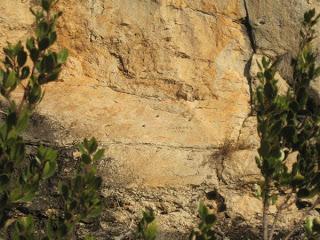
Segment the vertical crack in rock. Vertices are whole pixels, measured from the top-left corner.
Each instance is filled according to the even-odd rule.
[[[252,63],[253,54],[251,54],[251,56],[248,61],[245,65],[244,72],[244,76],[246,77],[248,84],[249,88],[249,92],[250,102],[249,101],[250,107],[250,111],[249,116],[252,116],[254,113],[254,94],[253,86],[252,79],[253,81],[250,71]]]
[[[249,12],[246,0],[244,0],[244,7],[245,9],[246,15],[242,20],[241,18],[241,22],[246,28],[247,34],[249,38],[251,46],[252,49],[255,54],[257,49],[255,37],[252,25],[251,24]]]
[[[257,47],[254,32],[254,30],[251,24],[251,22],[248,8],[246,0],[243,0],[244,7],[245,11],[246,14],[244,18],[238,20],[239,23],[244,25],[247,35],[249,39],[252,52],[250,57],[245,65],[244,70],[244,75],[246,78],[248,83],[249,89],[249,95],[250,99],[249,101],[250,107],[250,111],[246,117],[244,119],[241,126],[237,140],[237,145],[239,142],[243,126],[249,117],[254,115],[254,102],[253,104],[254,98],[254,92],[253,88],[252,77],[250,71],[252,63],[252,59],[254,55],[257,51]]]
[[[252,52],[251,56],[245,66],[244,71],[244,75],[247,79],[249,88],[250,100],[250,111],[249,116],[251,116],[252,115],[254,111],[253,106],[253,94],[252,77],[250,73],[252,58],[255,53],[256,53],[257,49],[256,41],[255,39],[254,30],[251,23],[249,12],[246,0],[243,0],[246,16],[243,18],[239,20],[239,23],[243,24],[246,30],[248,38],[249,38],[251,49],[252,47]]]
[[[253,109],[251,106],[251,111],[244,119],[241,125],[238,136],[236,142],[237,146],[238,145],[240,144],[240,140],[243,128],[244,128],[246,122],[248,121],[249,117],[253,116]]]

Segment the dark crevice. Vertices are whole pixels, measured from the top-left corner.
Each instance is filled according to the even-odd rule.
[[[254,113],[254,97],[253,99],[254,93],[253,86],[252,77],[250,73],[252,59],[253,55],[257,52],[256,38],[255,40],[254,30],[251,24],[251,22],[248,8],[247,1],[243,0],[246,16],[238,21],[239,23],[244,25],[245,28],[249,39],[252,52],[251,56],[245,66],[244,71],[244,75],[247,79],[249,88],[250,100],[250,112],[247,116],[252,116]]]
[[[113,52],[110,52],[111,55],[117,59],[119,64],[118,69],[122,72],[124,76],[130,79],[134,78],[135,77],[133,73],[129,71],[128,66],[127,68],[127,64],[124,59],[121,55]]]
[[[225,198],[220,194],[216,188],[214,190],[206,193],[206,197],[208,200],[212,200],[216,201],[218,209],[217,208],[217,212],[224,212],[228,209],[227,208],[225,201]]]
[[[250,73],[250,71],[252,63],[252,59],[253,55],[252,54],[248,61],[245,65],[244,71],[244,75],[246,78],[248,82],[250,99],[249,98],[250,104],[250,113],[247,115],[250,116],[254,115],[255,110],[254,109],[254,97],[253,83],[253,79]]]
[[[247,34],[249,38],[251,47],[254,53],[256,53],[257,48],[256,43],[253,27],[252,27],[249,14],[248,8],[246,0],[244,0],[244,9],[245,7],[246,16],[238,21],[245,26],[247,33]]]

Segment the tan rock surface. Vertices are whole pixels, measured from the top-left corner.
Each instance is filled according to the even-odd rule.
[[[96,136],[105,146],[109,146],[110,153],[119,165],[132,170],[143,183],[153,185],[178,182],[183,184],[204,182],[213,172],[207,167],[200,166],[209,151],[219,147],[226,138],[234,139],[238,137],[242,122],[248,113],[249,89],[243,70],[250,56],[250,50],[247,38],[241,25],[233,21],[242,16],[242,7],[237,0],[215,4],[210,1],[134,1],[125,0],[117,1],[62,0],[58,6],[65,12],[59,26],[59,44],[69,49],[71,55],[60,83],[49,84],[46,89],[46,95],[38,110],[39,113],[56,122],[69,131],[71,136],[57,140],[65,143],[88,136]],[[5,14],[1,23],[1,27],[12,33],[26,29],[18,23],[30,24],[31,14],[28,13],[29,2],[14,0],[0,5],[6,11],[19,4],[21,13],[15,15]],[[17,26],[11,30],[7,25],[11,19],[16,19]],[[18,39],[24,37],[26,32],[21,31],[11,39]],[[0,38],[1,42],[8,39],[5,35]],[[157,171],[151,171],[154,166],[158,166]],[[128,172],[120,167],[119,171]]]

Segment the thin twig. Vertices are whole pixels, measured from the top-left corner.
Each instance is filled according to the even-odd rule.
[[[278,208],[270,231],[269,240],[272,240],[275,230],[276,226],[283,211],[284,210],[292,205],[296,200],[295,198],[293,201],[289,202],[293,194],[294,193],[289,193],[284,201]]]
[[[264,240],[268,240],[269,228],[269,215],[268,217],[269,209],[269,202],[270,184],[270,178],[267,177],[265,180],[264,187],[263,205],[263,238]]]

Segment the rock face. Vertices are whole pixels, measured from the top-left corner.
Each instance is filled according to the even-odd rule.
[[[36,122],[31,131],[33,137],[41,141],[55,143],[61,146],[69,145],[85,137],[95,136],[106,149],[106,159],[98,165],[106,184],[105,197],[112,195],[127,201],[128,209],[118,209],[120,215],[117,219],[125,225],[132,217],[128,212],[139,214],[140,209],[150,204],[164,214],[160,216],[160,223],[170,219],[169,224],[164,224],[163,239],[173,239],[172,235],[165,235],[184,220],[183,225],[186,230],[192,226],[196,204],[205,194],[215,189],[221,192],[221,197],[234,195],[226,204],[226,210],[253,223],[260,209],[249,188],[244,192],[233,185],[239,181],[245,182],[256,177],[258,171],[255,167],[254,156],[258,142],[255,130],[255,118],[251,116],[250,65],[254,51],[272,56],[285,53],[294,54],[297,48],[297,37],[299,33],[299,22],[305,10],[319,5],[319,1],[293,0],[287,1],[245,0],[60,0],[58,8],[65,13],[59,23],[59,45],[69,49],[70,57],[59,82],[46,85],[46,96],[36,112],[46,120]],[[0,2],[0,10],[3,14],[0,18],[0,48],[7,42],[23,39],[31,32],[32,16],[28,10],[33,1],[10,0]],[[50,122],[50,128],[43,128],[43,121]],[[253,201],[253,206],[244,206]],[[139,202],[141,196],[147,200]],[[131,190],[134,196],[129,197]]]
[[[244,120],[249,112],[249,87],[244,72],[245,66],[249,60],[251,52],[250,45],[243,26],[236,21],[243,17],[243,7],[238,0],[215,4],[210,1],[88,1],[78,1],[66,0],[59,3],[59,8],[65,12],[59,26],[60,34],[59,43],[70,50],[71,56],[59,83],[47,85],[45,101],[39,107],[38,112],[61,125],[68,130],[68,136],[57,140],[65,144],[84,137],[94,135],[108,148],[108,154],[120,167],[118,171],[133,172],[138,181],[146,185],[185,184],[199,184],[207,180],[209,175],[213,174],[212,169],[205,164],[213,151],[218,148],[227,139],[236,140]],[[17,18],[17,28],[27,15],[28,20],[32,18],[28,12],[29,2],[20,3],[23,14],[16,16],[5,15],[4,28],[10,20]],[[15,2],[0,5],[5,9],[9,9]],[[0,42],[5,42],[7,36],[3,36]],[[14,27],[13,32],[19,30]]]

